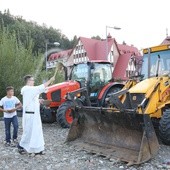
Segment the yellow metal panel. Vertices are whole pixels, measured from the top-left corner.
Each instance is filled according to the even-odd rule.
[[[170,48],[170,44],[166,45],[168,44],[164,45],[156,46],[149,48],[150,50],[150,52],[156,52],[165,50],[169,50]],[[148,53],[148,48],[147,48],[143,50],[144,55],[145,54]]]
[[[159,78],[156,77],[152,78],[146,79],[140,82],[136,85],[132,87],[129,91],[131,93],[147,93],[147,92],[151,87],[155,85],[158,80],[158,79]]]
[[[133,87],[128,91],[131,93],[143,93],[148,101],[148,102],[144,110],[140,107],[140,104],[138,107],[138,113],[140,114],[144,113],[145,114],[150,114],[150,117],[160,118],[162,115],[162,108],[164,108],[166,104],[169,104],[170,102],[170,78],[167,76],[163,76],[161,77],[157,77],[149,78],[139,83]]]
[[[150,92],[149,89],[145,95],[146,96],[148,96],[149,102],[146,108],[145,109],[145,114],[150,114],[151,118],[152,117],[160,118],[162,114],[162,108],[164,108],[166,104],[169,104],[170,100],[170,95],[167,96],[167,94],[169,94],[170,85],[170,81],[169,77],[165,77],[167,76],[163,77],[159,77],[158,80],[159,84],[155,90],[154,89],[153,93],[150,93]],[[150,94],[149,96],[147,95],[149,92]],[[154,85],[155,87],[155,84]]]

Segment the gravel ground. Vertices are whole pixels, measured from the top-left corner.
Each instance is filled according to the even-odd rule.
[[[43,129],[46,146],[45,144],[46,151],[45,149],[45,155],[39,155],[35,156],[26,154],[27,155],[21,155],[17,152],[17,148],[13,147],[4,147],[4,125],[3,121],[0,121],[0,170],[8,169],[13,170],[54,170],[112,170],[123,169],[132,170],[149,170],[166,169],[170,169],[170,146],[161,145],[159,153],[155,158],[150,161],[139,166],[135,166],[127,167],[125,163],[114,160],[115,159],[109,160],[102,158],[104,157],[99,157],[95,155],[89,154],[83,151],[76,151],[73,147],[68,145],[64,143],[69,129],[62,129],[57,123],[49,124],[43,124]],[[22,133],[21,122],[21,118],[19,118],[19,125],[20,123],[19,132],[19,139]]]

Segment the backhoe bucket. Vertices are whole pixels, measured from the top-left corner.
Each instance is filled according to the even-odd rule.
[[[75,114],[75,118],[72,124],[67,137],[67,142],[75,145],[78,150],[85,150],[88,152],[107,157],[108,158],[114,158],[128,163],[128,165],[139,164],[149,160],[157,154],[159,148],[159,144],[151,121],[149,116],[145,114],[144,115],[138,114],[133,111],[120,112],[113,109],[93,107],[81,107],[76,110]]]

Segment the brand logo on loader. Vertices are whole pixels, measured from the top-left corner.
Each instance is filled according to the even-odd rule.
[[[135,100],[138,98],[135,96],[134,95],[132,99]]]
[[[166,97],[168,97],[170,92],[170,88],[167,89],[163,92],[161,96],[161,100],[166,100]]]

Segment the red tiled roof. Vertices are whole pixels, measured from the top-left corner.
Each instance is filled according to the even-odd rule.
[[[50,55],[48,60],[58,60],[56,59],[61,58],[65,57],[70,56],[70,55],[72,51],[72,49],[67,50],[56,53],[54,53]]]
[[[104,40],[105,41],[98,42],[96,50],[96,56],[100,59],[107,60],[106,55],[107,57],[109,53],[114,42],[116,45],[115,39],[108,39],[108,41]],[[106,53],[106,49],[107,51],[107,56]]]
[[[99,40],[87,38],[83,37],[79,37],[81,38],[79,39],[82,43],[87,53],[87,55],[89,58],[89,60],[106,60],[106,40]],[[115,39],[111,38],[113,39],[108,39],[108,49],[107,56],[109,52],[114,41],[116,44]]]
[[[118,44],[118,47],[120,54],[124,54],[129,53],[137,55],[140,55],[139,51],[136,47],[122,44]]]
[[[85,51],[86,49],[87,55],[88,56],[90,60],[94,60],[95,58],[95,46],[98,41],[98,40],[86,38],[84,37],[80,37],[79,39],[82,43],[84,47]]]
[[[126,75],[126,71],[129,61],[133,54],[132,53],[129,53],[125,54],[121,54],[119,57],[116,65],[113,72],[113,78],[117,79],[122,78],[120,79],[125,80],[127,79]],[[140,55],[135,56],[136,60],[138,61],[143,58],[142,57],[141,55]]]

